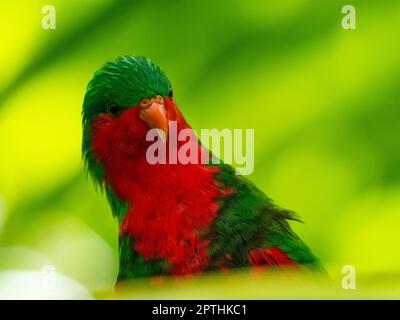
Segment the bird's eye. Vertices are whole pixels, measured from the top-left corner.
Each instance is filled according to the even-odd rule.
[[[108,113],[113,116],[117,116],[121,113],[121,109],[118,105],[114,103],[111,103],[107,105],[107,113]]]
[[[170,89],[168,95],[169,98],[172,98],[173,97],[173,93],[172,89]]]

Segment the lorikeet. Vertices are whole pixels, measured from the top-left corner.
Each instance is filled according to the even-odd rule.
[[[298,220],[293,212],[280,208],[267,196],[243,176],[238,176],[230,165],[222,163],[218,164],[150,164],[146,158],[146,150],[152,142],[146,141],[146,134],[150,128],[162,129],[167,134],[169,121],[176,121],[178,131],[190,128],[175,103],[170,82],[160,67],[145,57],[124,56],[106,64],[96,72],[88,85],[83,105],[83,139],[82,152],[86,166],[94,181],[106,194],[113,213],[119,220],[119,245],[120,263],[119,280],[148,276],[193,274],[207,271],[249,266],[286,267],[304,269],[320,269],[320,262],[307,246],[292,230],[286,220]],[[198,142],[198,148],[204,153],[203,146]]]

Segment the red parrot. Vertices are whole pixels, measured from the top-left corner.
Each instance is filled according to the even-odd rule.
[[[322,270],[320,262],[305,243],[296,235],[288,224],[288,220],[299,220],[293,212],[279,207],[266,195],[247,179],[238,175],[230,165],[221,163],[151,164],[146,157],[146,152],[152,142],[145,139],[149,129],[160,129],[168,136],[169,124],[175,120],[178,133],[190,127],[175,103],[170,82],[162,70],[147,57],[124,56],[106,64],[96,72],[88,85],[84,100],[82,113],[83,131],[82,154],[88,171],[97,185],[105,192],[112,210],[119,223],[119,247],[120,267],[118,279],[122,280],[148,276],[196,274],[208,271],[250,266]],[[208,152],[197,140],[196,145],[200,154]],[[178,142],[177,150],[184,142]]]

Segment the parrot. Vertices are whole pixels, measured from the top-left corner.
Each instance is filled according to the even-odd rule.
[[[169,124],[174,121],[178,132],[191,128],[176,103],[170,80],[159,66],[146,57],[127,55],[106,63],[96,71],[87,86],[82,109],[82,156],[86,172],[105,196],[119,225],[118,238],[119,268],[118,281],[147,277],[192,275],[215,271],[227,271],[237,268],[257,268],[278,270],[319,270],[324,269],[319,259],[291,228],[289,221],[301,221],[295,212],[280,207],[243,175],[238,175],[232,165],[223,162],[191,163],[149,163],[145,154],[151,143],[146,137],[149,130],[156,129],[164,132],[167,141]],[[196,145],[200,153],[212,153],[197,140]],[[183,144],[179,141],[176,148]]]

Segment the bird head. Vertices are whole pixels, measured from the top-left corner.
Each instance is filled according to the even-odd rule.
[[[115,61],[107,63],[96,72],[88,85],[84,100],[82,113],[83,123],[83,132],[82,153],[88,170],[97,181],[101,183],[104,167],[109,163],[121,161],[127,157],[133,157],[142,155],[147,145],[146,136],[149,129],[158,129],[163,131],[167,137],[169,120],[185,121],[177,109],[173,100],[171,83],[161,69],[149,59],[144,57],[125,56],[119,58]]]

